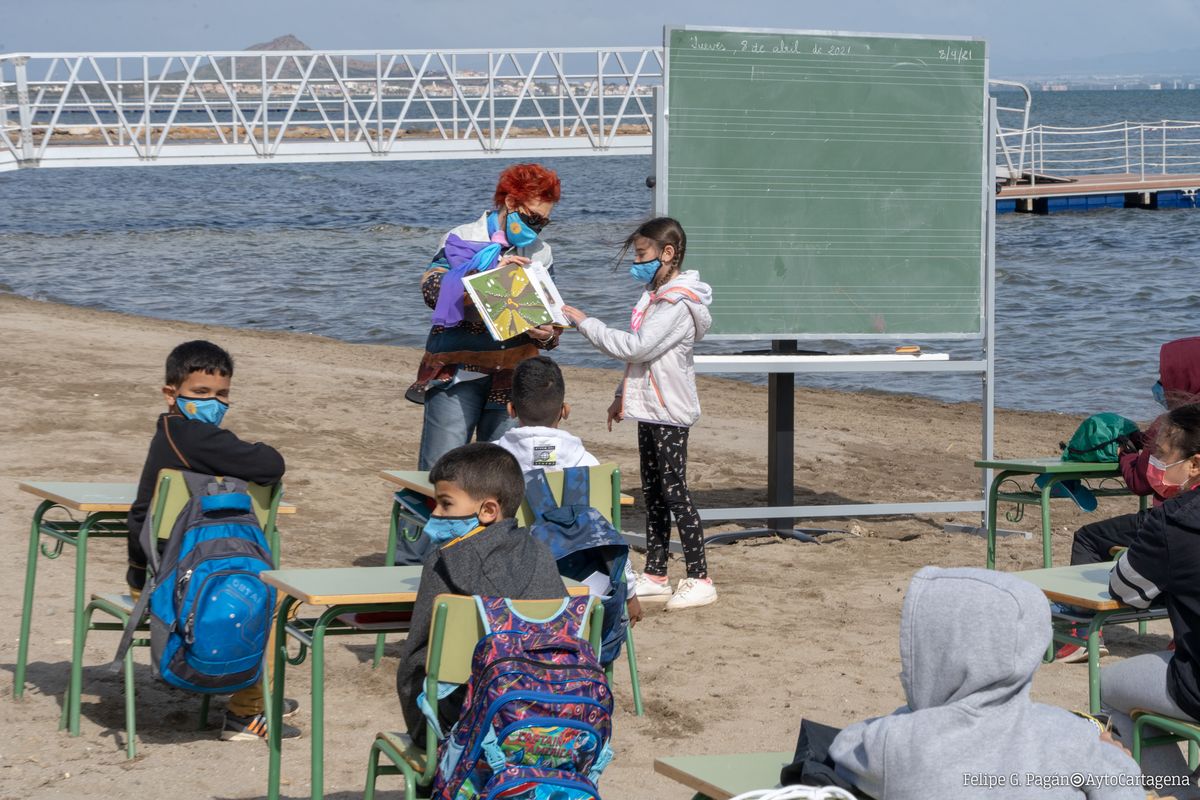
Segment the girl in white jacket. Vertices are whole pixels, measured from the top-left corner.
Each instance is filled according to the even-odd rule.
[[[663,217],[645,222],[625,240],[622,258],[632,249],[636,259],[629,273],[647,287],[633,310],[630,332],[618,331],[568,305],[563,312],[589,342],[599,350],[626,363],[626,372],[608,412],[608,426],[625,418],[637,420],[642,486],[647,509],[647,557],[644,573],[637,579],[636,592],[639,598],[667,598],[666,609],[674,610],[710,604],[718,598],[707,571],[702,526],[686,484],[687,432],[700,415],[693,363],[693,347],[711,327],[711,289],[695,271],[680,272],[686,249],[686,233],[675,219]],[[672,593],[667,577],[671,514],[675,517],[685,558],[687,576]]]

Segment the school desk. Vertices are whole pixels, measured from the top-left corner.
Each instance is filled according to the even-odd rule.
[[[1142,622],[1166,617],[1166,608],[1159,606],[1139,610],[1122,604],[1108,593],[1109,574],[1113,566],[1113,561],[1016,572],[1012,573],[1034,584],[1052,601],[1078,609],[1078,613],[1052,611],[1054,634],[1046,660],[1052,660],[1056,643],[1086,646],[1088,653],[1089,707],[1092,714],[1101,714],[1100,680],[1098,659],[1101,630],[1105,624]],[[1072,630],[1086,629],[1086,633],[1072,634]]]
[[[419,588],[422,566],[386,566],[337,568],[276,570],[262,573],[262,579],[284,595],[276,616],[276,651],[274,655],[274,678],[269,706],[269,751],[268,800],[278,800],[280,788],[282,713],[286,664],[302,664],[307,650],[311,650],[311,725],[309,734],[311,753],[311,798],[323,798],[325,636],[363,634],[363,630],[353,626],[342,617],[355,613],[411,611]],[[314,618],[288,620],[293,608],[300,603],[322,607],[320,615]],[[287,656],[287,639],[289,635],[301,643],[300,654],[294,659]],[[568,580],[568,593],[573,595],[587,594],[588,587]],[[408,623],[397,623],[395,630],[405,630]]]
[[[742,793],[758,789],[765,789],[778,786],[782,767],[793,760],[792,752],[760,752],[756,753],[684,756],[655,759],[654,771],[696,791],[693,800],[727,800]]]
[[[80,686],[82,679],[82,658],[87,551],[89,538],[126,538],[128,534],[125,519],[136,496],[137,485],[133,483],[48,482],[19,482],[19,489],[40,499],[31,523],[17,658],[13,690],[14,700],[23,698],[38,559],[40,555],[52,560],[61,556],[65,544],[75,548],[74,619],[72,637],[71,685]],[[77,707],[69,716],[69,729],[72,736],[79,734],[79,716]],[[66,510],[69,520],[49,520],[44,517],[53,508]],[[278,513],[295,513],[295,506],[281,505]],[[53,541],[53,546],[40,540],[43,535]]]
[[[1121,496],[1133,496],[1122,480],[1119,465],[1114,462],[1072,462],[1053,457],[1041,458],[999,459],[975,461],[975,468],[996,471],[989,485],[987,500],[987,568],[994,569],[995,561],[997,517],[997,505],[1000,500],[1016,503],[1016,510],[1006,514],[1006,519],[1014,523],[1022,520],[1025,504],[1033,504],[1040,507],[1044,568],[1052,568],[1050,503],[1052,489],[1065,480],[1082,480],[1097,498]],[[1029,488],[1022,487],[1018,479],[1047,475],[1045,485],[1040,488],[1031,483]],[[1140,497],[1140,508],[1145,509],[1149,498]]]

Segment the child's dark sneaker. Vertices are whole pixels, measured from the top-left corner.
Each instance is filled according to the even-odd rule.
[[[286,718],[290,717],[298,712],[300,705],[298,700],[291,698],[284,698],[281,717]]]
[[[225,741],[235,741],[266,740],[268,735],[267,717],[262,713],[251,716],[239,716],[225,712],[221,735],[221,739]],[[301,730],[293,726],[281,723],[281,739],[293,739],[300,738]]]

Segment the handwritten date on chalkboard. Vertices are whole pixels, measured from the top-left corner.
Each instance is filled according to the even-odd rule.
[[[690,49],[716,51],[757,53],[794,54],[808,53],[813,55],[834,56],[846,56],[852,54],[852,47],[848,44],[812,44],[811,48],[797,39],[788,40],[780,38],[773,45],[763,41],[740,40],[735,48],[730,48],[722,41],[704,41],[698,36],[694,35],[689,38],[688,43]]]

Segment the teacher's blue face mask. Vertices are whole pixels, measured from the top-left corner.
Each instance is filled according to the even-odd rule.
[[[481,526],[477,513],[461,517],[439,516],[431,516],[425,524],[423,529],[425,534],[438,546],[466,535]]]
[[[652,281],[661,265],[661,261],[657,259],[641,262],[634,262],[631,266],[629,271],[632,277],[641,283],[647,284]]]
[[[176,406],[183,415],[189,419],[208,423],[219,426],[229,407],[228,404],[214,397],[206,398],[194,398],[182,396],[177,396],[175,400]]]
[[[511,210],[506,214],[505,229],[505,235],[509,244],[518,247],[524,247],[533,243],[538,237],[538,232],[517,210]]]

